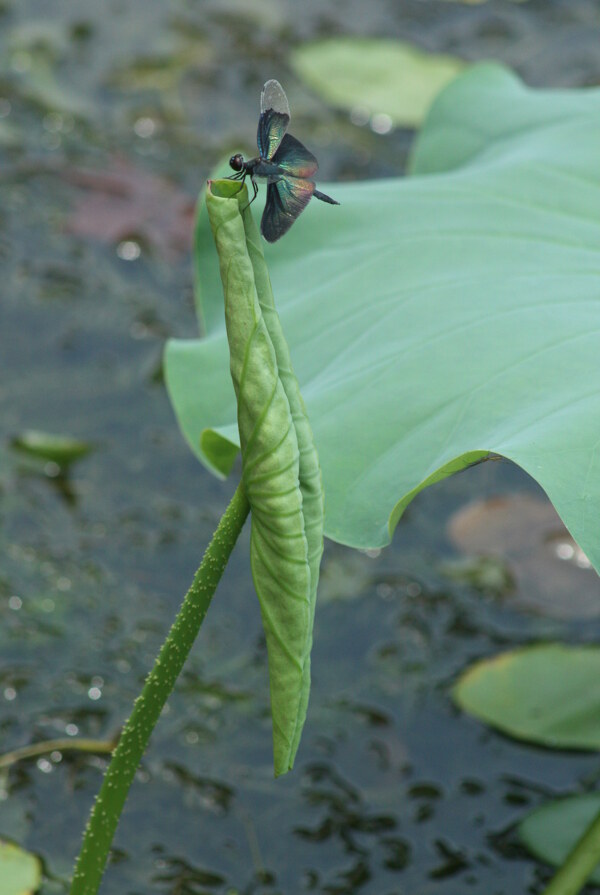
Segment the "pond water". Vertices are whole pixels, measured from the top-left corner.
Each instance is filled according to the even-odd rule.
[[[0,324],[0,751],[65,735],[111,738],[126,716],[237,481],[218,482],[194,461],[177,429],[161,378],[161,352],[167,336],[196,336],[188,235],[193,199],[214,163],[233,149],[252,150],[260,86],[269,76],[281,79],[292,98],[298,132],[318,154],[324,180],[402,175],[412,134],[404,130],[380,136],[329,109],[295,79],[285,60],[297,41],[336,34],[393,35],[433,51],[507,62],[534,86],[576,86],[600,83],[600,13],[597,2],[548,0],[482,3],[304,0],[244,2],[5,0],[0,4],[0,255],[3,283]],[[544,497],[522,472],[505,462],[487,462],[426,492],[408,509],[388,550],[368,556],[327,542],[316,622],[311,705],[295,771],[273,781],[265,646],[248,564],[248,529],[244,531],[180,682],[154,735],[126,807],[102,890],[124,895],[291,891],[494,895],[539,891],[549,874],[518,847],[511,826],[547,795],[588,787],[599,772],[595,756],[538,750],[511,741],[455,711],[449,687],[471,660],[520,644],[550,639],[590,641],[600,637],[600,621],[528,608],[527,601],[498,598],[444,572],[455,551],[446,528],[454,513],[472,499],[517,492]],[[0,835],[15,839],[44,858],[44,893],[63,892],[105,761],[100,757],[68,753],[15,765],[0,778]],[[10,449],[10,439],[29,428],[82,438],[95,448],[66,478]]]

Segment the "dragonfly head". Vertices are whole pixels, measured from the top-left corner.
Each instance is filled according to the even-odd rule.
[[[239,172],[243,170],[244,164],[244,160],[242,155],[238,153],[232,156],[229,161],[230,166],[235,172]]]

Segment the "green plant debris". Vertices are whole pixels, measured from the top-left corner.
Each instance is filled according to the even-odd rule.
[[[93,450],[93,444],[63,435],[56,435],[36,430],[27,430],[14,437],[11,442],[13,449],[41,460],[52,462],[62,469],[66,468],[74,462],[83,458]]]

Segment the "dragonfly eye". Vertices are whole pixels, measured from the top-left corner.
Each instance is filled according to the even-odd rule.
[[[244,163],[242,154],[236,154],[230,158],[229,162],[230,166],[234,171],[239,172],[242,170]]]

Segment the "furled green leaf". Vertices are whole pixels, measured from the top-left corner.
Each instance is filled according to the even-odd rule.
[[[216,254],[205,198],[207,186],[203,185],[197,202],[194,226],[194,240],[193,251],[195,304],[201,333],[209,332],[220,325],[224,325],[223,301],[215,301],[215,297],[223,296],[218,259]],[[213,175],[214,179],[226,177],[231,173],[228,156],[222,158],[216,166]]]
[[[408,43],[394,40],[356,37],[336,37],[320,41],[303,43],[294,49],[291,55],[291,62],[298,75],[331,105],[348,110],[362,109],[371,116],[387,115],[394,125],[413,127],[420,125],[437,93],[457,75],[465,63],[454,57],[427,53]]]
[[[276,775],[292,767],[306,713],[310,684],[310,654],[315,602],[323,535],[323,502],[320,469],[312,435],[274,303],[258,230],[248,206],[247,190],[228,180],[209,183],[205,199],[218,253],[225,298],[225,314],[230,354],[231,375],[237,399],[237,415],[242,451],[242,478],[252,512],[251,567],[260,603],[268,650]]]
[[[554,866],[560,866],[572,848],[583,834],[600,811],[600,793],[595,793],[560,799],[546,803],[529,814],[518,826],[519,837],[532,854]],[[600,884],[600,867],[591,875],[590,881]]]
[[[324,532],[333,539],[357,547],[385,546],[406,505],[424,488],[493,451],[517,463],[538,481],[590,561],[600,568],[600,391],[596,383],[600,345],[598,318],[600,287],[600,176],[600,90],[543,93],[525,88],[513,75],[496,66],[482,66],[463,74],[435,103],[416,152],[415,171],[421,171],[426,155],[428,174],[399,179],[325,186],[342,204],[338,208],[313,201],[283,240],[265,248],[278,308],[319,451],[327,502]],[[181,426],[193,450],[213,470],[224,476],[232,464],[231,445],[236,442],[235,398],[229,378],[227,341],[216,306],[220,296],[203,294],[209,326],[206,340],[169,342],[166,355],[167,384]],[[444,144],[455,168],[441,172]],[[258,199],[250,210],[260,213]]]
[[[263,252],[259,233],[251,213],[245,208],[243,218],[249,256],[252,263],[259,306],[274,349],[279,377],[288,402],[298,445],[298,480],[294,484],[299,486],[302,506],[302,519],[307,546],[310,614],[307,635],[299,709],[289,762],[293,760],[298,748],[308,705],[310,686],[310,656],[319,571],[323,548],[324,499],[321,472],[318,455],[306,409],[293,368],[290,352],[275,306],[269,275]],[[282,698],[289,699],[291,694],[285,693]]]
[[[0,841],[0,895],[30,895],[39,888],[41,881],[41,865],[39,859],[34,855],[9,842]]]
[[[560,749],[600,749],[600,649],[592,647],[572,647],[559,644],[544,644],[508,652],[472,665],[461,677],[453,690],[453,699],[464,710],[513,737]]]

